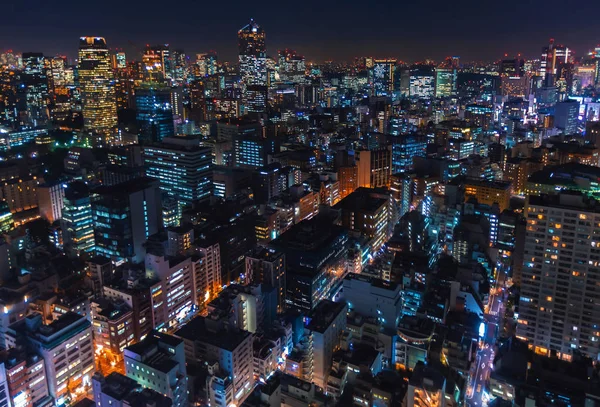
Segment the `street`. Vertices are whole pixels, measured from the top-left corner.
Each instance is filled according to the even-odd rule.
[[[473,407],[479,407],[486,406],[488,401],[484,396],[486,389],[486,384],[493,369],[493,363],[495,352],[495,346],[498,334],[503,330],[503,323],[505,308],[505,302],[507,298],[506,287],[506,276],[504,272],[500,272],[495,286],[491,289],[488,304],[484,317],[484,321],[486,328],[486,334],[479,342],[479,349],[477,353],[475,372],[468,387],[466,397],[467,405]]]

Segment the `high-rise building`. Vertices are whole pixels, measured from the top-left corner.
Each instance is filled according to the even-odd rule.
[[[210,148],[200,147],[198,139],[190,137],[170,137],[165,139],[159,144],[146,145],[143,150],[144,165],[146,169],[146,176],[159,180],[161,189],[170,197],[177,200],[180,206],[190,205],[195,202],[206,200],[210,198],[212,187],[212,154]]]
[[[446,58],[445,61],[435,68],[435,97],[448,97],[454,95],[457,89],[456,85],[457,75],[457,66],[456,61],[452,58]]]
[[[153,390],[170,398],[174,407],[188,407],[188,377],[186,371],[186,360],[184,342],[180,339],[170,335],[153,331],[143,341],[125,348],[124,352],[126,376],[136,381],[142,386]]]
[[[48,119],[48,97],[49,93],[48,82],[48,71],[46,61],[43,54],[39,53],[23,53],[22,57],[24,67],[22,75],[22,79],[25,90],[25,95],[27,118],[27,124],[31,126],[37,126],[44,125]]]
[[[557,78],[557,71],[560,65],[570,62],[571,58],[571,50],[567,47],[563,45],[554,44],[554,39],[550,39],[549,45],[543,48],[540,63],[540,70],[539,74],[545,78],[546,86],[554,86]]]
[[[392,224],[392,217],[390,204],[390,200],[382,198],[374,194],[374,190],[367,188],[359,188],[335,205],[332,209],[340,212],[341,225],[350,231],[357,232],[370,239],[372,252],[376,253],[389,238]]]
[[[373,66],[369,72],[372,89],[372,93],[376,96],[391,96],[394,86],[394,77],[397,60],[395,59],[373,59]]]
[[[94,222],[95,240],[95,249],[97,254],[119,261],[126,259],[137,263],[143,261],[145,254],[144,244],[150,235],[157,233],[162,227],[162,210],[159,181],[146,177],[140,177],[119,184],[108,186],[101,186],[93,191],[91,202],[91,210]]]
[[[64,193],[64,203],[62,213],[62,228],[64,236],[64,241],[68,251],[75,255],[92,252],[95,247],[94,230],[94,226],[91,205],[90,193],[87,185],[82,182],[77,181],[68,185]]]
[[[287,81],[295,83],[304,83],[306,73],[305,72],[306,69],[304,56],[297,54],[295,50],[286,49],[284,50],[280,50],[278,54],[279,58],[278,63],[280,79],[283,81]]]
[[[136,116],[139,126],[139,134],[138,138],[140,143],[155,142],[160,142],[166,137],[171,137],[175,135],[173,116],[172,97],[172,89],[166,86],[154,83],[144,83],[135,89],[136,112]]]
[[[233,140],[233,164],[235,167],[250,168],[259,168],[268,164],[268,155],[278,152],[278,146],[276,138],[267,138],[260,135],[236,135]]]
[[[409,93],[411,98],[426,99],[432,99],[435,95],[435,85],[436,81],[434,68],[430,66],[417,66],[410,69],[409,86]]]
[[[392,173],[406,172],[412,170],[415,157],[426,157],[426,153],[427,141],[425,137],[417,134],[405,134],[389,138],[392,143]]]
[[[392,172],[392,145],[384,147],[370,150],[359,150],[355,152],[357,167],[358,165],[358,186],[370,188],[383,187],[389,186],[390,182],[390,176]]]
[[[86,131],[92,134],[94,142],[100,145],[107,145],[114,142],[113,135],[117,126],[117,118],[113,71],[112,71],[110,54],[105,39],[101,37],[80,37],[78,60],[78,73],[82,104],[82,112],[84,120],[84,127]]]
[[[163,44],[165,45],[147,46],[142,57],[142,63],[144,67],[143,76],[144,81],[150,82],[161,83],[168,79],[172,79],[172,63],[170,55],[169,44]]]
[[[265,40],[265,31],[253,20],[248,24],[238,31],[239,60],[240,66],[240,73],[242,77],[242,81],[247,85],[267,85],[267,64]]]
[[[596,309],[600,296],[594,287],[600,284],[598,256],[600,252],[597,242],[600,238],[600,202],[576,192],[561,192],[557,195],[530,195],[525,205],[526,229],[517,337],[527,341],[536,353],[549,356],[554,353],[560,358],[570,361],[577,352],[596,360],[600,352],[600,316]]]
[[[198,54],[196,58],[197,73],[195,76],[199,78],[203,78],[206,76],[211,76],[216,74],[218,69],[218,65],[217,64],[218,60],[216,52],[211,51],[206,53]]]
[[[39,185],[37,189],[38,205],[41,217],[47,220],[51,224],[62,218],[62,211],[64,204],[65,189],[67,185],[62,182],[56,182],[52,183],[46,183]]]
[[[565,135],[573,135],[578,133],[579,102],[575,100],[565,100],[567,101],[560,102],[555,105],[554,126],[562,130]]]

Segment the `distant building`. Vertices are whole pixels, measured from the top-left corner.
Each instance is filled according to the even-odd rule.
[[[555,106],[554,123],[555,127],[561,129],[565,135],[571,135],[578,134],[579,112],[579,102],[572,100],[567,100],[562,102],[558,102]]]

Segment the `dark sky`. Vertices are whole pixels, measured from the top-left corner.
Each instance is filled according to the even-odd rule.
[[[287,47],[296,49],[310,60],[321,61],[325,59],[350,60],[356,56],[394,57],[407,61],[458,55],[463,61],[477,59],[496,60],[506,53],[513,54],[520,53],[528,57],[539,56],[540,50],[550,37],[572,48],[581,56],[600,41],[600,24],[597,19],[599,8],[597,0],[578,1],[550,0],[497,1],[483,0],[431,0],[427,1],[385,0],[304,0],[300,1],[280,0],[253,1],[249,0],[145,0],[3,0],[0,28],[0,52],[11,48],[17,51],[41,51],[48,55],[65,54],[73,58],[76,54],[78,37],[83,35],[104,36],[111,48],[123,48],[130,53],[138,50],[148,43],[169,43],[174,48],[182,48],[189,54],[214,49],[221,59],[234,60],[237,50],[236,32],[252,17],[266,30],[268,55],[275,55],[277,49]]]

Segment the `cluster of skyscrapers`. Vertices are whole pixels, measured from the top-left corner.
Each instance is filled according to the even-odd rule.
[[[362,57],[347,63],[311,63],[293,49],[269,50],[265,29],[252,20],[237,32],[239,58],[233,63],[220,60],[215,50],[191,55],[168,44],[145,46],[140,59],[111,48],[103,37],[81,37],[76,62],[36,52],[0,54],[0,405],[15,407],[71,406],[126,407],[401,406],[600,406],[600,185],[600,47],[577,59],[570,48],[551,40],[536,59],[505,56],[491,63],[465,63],[458,57],[407,64],[395,58]]]

